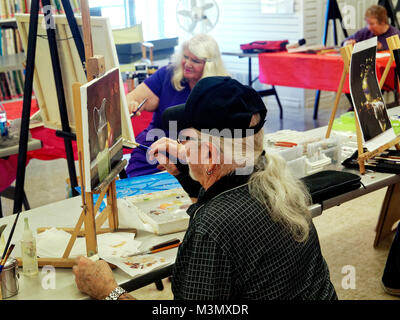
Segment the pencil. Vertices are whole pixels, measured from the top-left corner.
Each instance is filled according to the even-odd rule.
[[[130,116],[131,118],[136,115],[136,114],[141,108],[147,100],[147,98],[144,98],[144,99],[139,105],[136,111],[133,112]]]

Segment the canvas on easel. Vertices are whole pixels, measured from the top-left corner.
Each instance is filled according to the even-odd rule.
[[[56,90],[51,70],[52,67],[48,41],[47,40],[46,31],[43,27],[43,16],[39,16],[37,43],[36,50],[35,73],[33,85],[41,116],[43,122],[46,127],[57,130],[61,130],[61,122],[58,105]],[[57,38],[58,51],[60,58],[60,66],[62,74],[64,91],[69,123],[72,132],[76,132],[76,123],[73,104],[73,100],[72,83],[84,83],[88,82],[67,19],[66,15],[54,15],[55,30]],[[104,57],[105,69],[107,71],[119,66],[118,58],[111,29],[109,18],[105,17],[91,17],[91,31],[93,42],[93,55],[100,55]],[[128,106],[121,74],[119,75],[120,95],[120,106],[121,110],[123,142],[126,147],[134,147],[135,140],[132,125],[130,120]],[[16,14],[16,20],[21,37],[21,40],[25,51],[27,51],[30,15],[28,14]],[[76,21],[81,32],[83,23],[81,16],[75,16]]]
[[[89,82],[81,86],[80,90],[81,94],[81,101],[82,127],[84,159],[85,179],[86,191],[90,192],[107,177],[113,167],[121,160],[123,155],[122,146],[121,114],[119,106],[120,102],[119,79],[119,72],[118,68],[114,68],[104,75]]]
[[[363,145],[369,150],[375,150],[396,138],[395,134],[389,119],[385,102],[382,96],[376,73],[376,60],[377,38],[375,37],[355,44],[352,54],[349,72],[350,86],[350,90],[354,107],[357,114],[357,120],[361,129]]]

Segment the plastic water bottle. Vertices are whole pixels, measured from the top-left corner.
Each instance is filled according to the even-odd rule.
[[[3,136],[7,136],[8,134],[7,121],[6,112],[4,108],[0,102],[0,135]]]
[[[38,274],[38,265],[36,249],[36,241],[29,227],[28,219],[27,216],[24,220],[25,225],[23,234],[21,242],[22,264],[23,268],[23,274],[27,276],[34,276]]]

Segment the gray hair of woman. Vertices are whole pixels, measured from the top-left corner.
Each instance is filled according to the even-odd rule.
[[[308,207],[311,203],[311,198],[307,189],[301,181],[293,176],[284,159],[278,155],[274,154],[263,154],[264,146],[264,131],[262,130],[252,136],[241,138],[218,137],[196,130],[201,142],[211,141],[219,152],[218,160],[218,164],[221,176],[232,174],[251,174],[249,181],[249,190],[251,195],[266,207],[273,221],[277,222],[284,226],[292,235],[296,241],[302,242],[307,240],[309,233],[309,222],[311,218]],[[252,121],[251,126],[257,123],[258,115],[254,115]]]
[[[174,88],[179,91],[183,89],[182,82],[184,79],[182,66],[181,62],[183,58],[185,49],[187,49],[198,58],[205,61],[205,65],[203,71],[202,78],[212,76],[230,76],[226,69],[222,60],[219,47],[214,38],[206,34],[197,34],[190,39],[183,42],[179,51],[172,58],[172,62],[171,66],[174,70],[171,81]]]

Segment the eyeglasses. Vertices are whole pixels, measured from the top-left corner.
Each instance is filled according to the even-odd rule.
[[[187,142],[190,141],[198,141],[200,140],[196,137],[188,136],[181,136],[183,137],[178,137],[177,140],[178,144],[182,144],[182,145]]]

